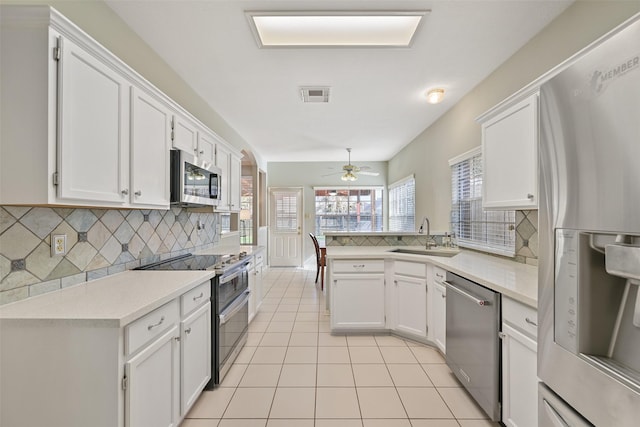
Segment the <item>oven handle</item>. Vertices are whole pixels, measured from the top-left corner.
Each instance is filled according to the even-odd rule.
[[[463,290],[459,288],[453,284],[447,281],[442,282],[447,285],[447,288],[471,300],[480,306],[488,306],[492,303],[490,301],[479,299]]]
[[[242,268],[234,273],[228,276],[221,276],[220,281],[219,283],[222,284],[226,283],[234,279],[240,275],[242,271]]]
[[[224,312],[219,315],[219,320],[221,326],[227,323],[235,314],[241,310],[243,306],[247,303],[249,298],[250,290],[247,290],[237,298],[230,305]]]

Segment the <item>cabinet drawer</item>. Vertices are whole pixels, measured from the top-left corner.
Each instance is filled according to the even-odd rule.
[[[537,337],[537,326],[538,322],[537,317],[537,311],[533,308],[511,299],[507,297],[503,297],[502,306],[502,311],[503,321],[507,322],[516,327],[522,331],[535,338]]]
[[[134,353],[145,344],[158,336],[168,328],[173,325],[178,323],[180,319],[179,307],[178,300],[176,299],[155,310],[130,324],[125,327],[125,354],[129,355]]]
[[[186,315],[192,311],[196,308],[208,301],[209,301],[211,293],[211,281],[207,281],[182,295],[181,299],[181,303],[182,315]]]
[[[422,263],[401,261],[395,261],[394,270],[396,274],[406,275],[415,277],[426,278],[426,274],[427,268],[426,264]]]
[[[333,273],[365,273],[384,272],[384,260],[335,260],[332,265],[333,269]]]
[[[442,284],[446,279],[446,271],[443,269],[439,267],[435,266],[433,266],[433,278],[434,282],[440,283]]]

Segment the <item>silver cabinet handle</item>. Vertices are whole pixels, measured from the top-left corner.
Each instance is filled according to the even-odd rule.
[[[166,317],[162,316],[159,321],[158,323],[150,325],[147,327],[149,331],[156,327],[161,325],[164,322],[165,318]]]
[[[124,195],[128,195],[129,193],[128,189],[125,189],[121,191],[121,194]]]
[[[200,295],[196,296],[193,297],[193,301],[195,302],[196,301],[204,296],[203,292],[201,292]]]
[[[353,265],[353,268],[364,268],[365,266],[364,264],[361,264],[357,265]]]
[[[142,194],[140,190],[137,191],[133,194],[136,196],[141,196],[141,194]]]
[[[200,154],[204,154],[204,150],[200,150],[199,153]]]
[[[187,335],[191,333],[191,327],[188,328],[184,330],[185,334],[187,334]]]
[[[538,326],[537,323],[530,319],[531,318],[526,317],[525,320],[527,323],[533,326]]]
[[[443,282],[447,285],[447,288],[471,300],[482,307],[491,305],[490,301],[480,299],[464,291],[447,281]]]
[[[530,193],[529,194],[528,192],[527,197],[529,200],[533,200],[534,199],[534,195]]]

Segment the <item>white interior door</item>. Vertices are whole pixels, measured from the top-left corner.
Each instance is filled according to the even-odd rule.
[[[270,190],[270,228],[269,249],[270,265],[274,267],[289,267],[294,266],[299,268],[302,264],[302,188],[275,188]]]

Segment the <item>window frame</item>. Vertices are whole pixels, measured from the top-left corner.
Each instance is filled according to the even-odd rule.
[[[412,174],[392,183],[388,187],[388,230],[394,232],[416,232],[416,222],[415,210],[416,202],[415,192],[416,187],[415,176],[416,175]],[[401,188],[410,183],[413,188],[412,199],[413,211],[412,215],[408,213],[401,215],[394,215],[396,208],[395,194],[395,190]],[[400,218],[405,218],[399,220],[400,229],[393,229],[396,223],[393,219],[397,217]],[[404,205],[409,204],[406,201]],[[406,200],[410,200],[408,196]],[[414,218],[411,222],[410,218]]]
[[[381,185],[365,185],[361,186],[321,186],[313,187],[314,195],[314,232],[318,235],[323,235],[327,232],[335,232],[364,233],[384,230],[384,215],[385,187]],[[318,219],[319,216],[330,216],[328,215],[318,215],[318,197],[324,197],[317,195],[318,191],[330,191],[328,190],[345,191],[351,192],[355,190],[359,191],[363,190],[367,190],[371,191],[373,196],[371,202],[371,230],[357,230],[359,229],[337,230],[329,229],[320,226],[321,220]],[[350,224],[350,199],[352,195],[347,196],[347,212],[343,215],[336,214],[334,218],[342,217],[347,217],[347,223]],[[380,212],[376,213],[376,203],[380,203]],[[379,191],[381,200],[376,200],[375,193]],[[379,230],[373,227],[379,222]]]
[[[486,210],[482,208],[483,180],[484,176],[481,147],[477,147],[449,160],[451,179],[451,199],[450,227],[455,236],[458,246],[482,251],[503,256],[514,257],[516,253],[515,210]],[[454,168],[461,166],[467,164],[468,171],[457,172]],[[460,184],[461,173],[463,179],[469,179],[466,183]],[[463,216],[468,219],[462,220]],[[467,195],[461,193],[463,190]]]

